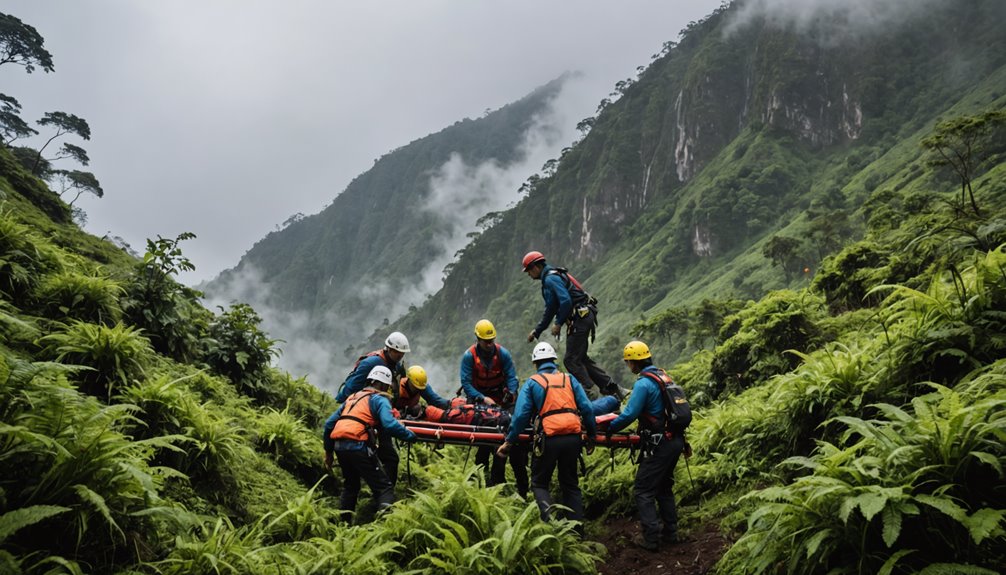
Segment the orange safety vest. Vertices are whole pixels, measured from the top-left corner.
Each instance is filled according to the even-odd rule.
[[[475,388],[496,400],[500,399],[504,391],[505,374],[502,366],[500,345],[495,343],[496,352],[493,357],[492,363],[488,366],[482,362],[477,352],[477,344],[473,344],[469,349],[474,359],[474,367],[472,373],[472,383]]]
[[[331,439],[345,440],[367,441],[370,437],[369,429],[375,427],[376,421],[370,409],[370,396],[377,394],[375,389],[365,389],[351,395],[346,401],[342,413],[338,419],[330,435]]]
[[[563,373],[554,373],[550,374],[535,374],[530,378],[544,388],[545,396],[539,414],[540,424],[546,436],[581,433],[581,422],[569,376]]]
[[[421,396],[422,391],[417,391],[415,395],[411,395],[408,383],[408,377],[404,377],[400,379],[399,392],[395,407],[399,409],[403,409],[417,405]]]

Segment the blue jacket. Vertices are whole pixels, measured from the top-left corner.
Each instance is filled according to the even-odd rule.
[[[545,399],[545,390],[540,384],[529,378],[524,384],[518,395],[514,413],[506,441],[512,444],[516,442],[520,433],[525,430],[533,416],[537,415],[540,411]],[[578,380],[570,373],[569,377],[573,391],[576,405],[586,430],[587,436],[593,438],[596,434],[596,423],[592,408],[592,404]],[[546,374],[559,372],[556,366],[553,362],[546,362],[541,364],[537,373]]]
[[[460,366],[460,379],[462,388],[465,395],[470,401],[481,401],[486,396],[476,388],[473,382],[473,374],[475,362],[474,357],[469,348],[463,355]],[[504,385],[509,392],[516,397],[519,385],[511,353],[505,348],[499,345],[500,360],[504,375]]]
[[[389,368],[394,376],[398,370],[398,364],[388,364],[378,355],[364,357],[349,375],[338,392],[335,398],[337,402],[344,403],[349,396],[365,387],[367,376],[373,368],[380,365],[384,365]]]
[[[436,393],[431,385],[427,385],[420,393],[420,397],[428,404],[441,409],[449,409],[450,405],[449,400],[443,398]]]
[[[390,400],[385,396],[377,392],[368,398],[371,413],[375,418],[375,426],[383,435],[388,434],[394,437],[408,441],[416,440],[416,434],[404,426],[393,416]],[[351,440],[334,440],[330,436],[346,404],[344,402],[326,421],[323,432],[323,443],[325,452],[330,452],[334,450],[361,450],[366,448],[366,442]]]
[[[608,429],[612,432],[620,431],[644,414],[648,414],[654,418],[661,428],[663,427],[664,411],[662,392],[656,383],[648,377],[643,376],[641,372],[634,384],[627,404],[619,416],[610,423]],[[659,371],[656,366],[648,366],[641,371],[655,373]]]
[[[572,298],[560,274],[549,272],[555,269],[546,263],[542,270],[540,278],[542,282],[542,296],[545,303],[545,307],[542,317],[534,331],[536,337],[547,330],[554,317],[556,325],[565,325],[572,311]]]

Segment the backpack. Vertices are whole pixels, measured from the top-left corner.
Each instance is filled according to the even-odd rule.
[[[574,306],[581,305],[593,306],[595,313],[598,300],[585,291],[582,286],[575,277],[570,274],[566,268],[562,267],[553,267],[549,272],[559,274],[570,294]]]
[[[667,431],[680,434],[684,432],[692,421],[692,410],[682,387],[674,382],[666,372],[659,370],[659,374],[645,371],[640,373],[656,383],[660,389],[665,417],[665,426]]]

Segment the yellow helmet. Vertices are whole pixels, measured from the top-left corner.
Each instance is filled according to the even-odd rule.
[[[496,331],[492,322],[486,319],[482,319],[477,322],[475,326],[474,333],[480,339],[487,340],[496,339]]]
[[[407,368],[407,376],[412,385],[419,390],[424,390],[427,386],[427,374],[424,368],[418,365]]]
[[[623,353],[623,360],[639,360],[651,358],[651,354],[647,345],[641,341],[630,341],[624,348]]]

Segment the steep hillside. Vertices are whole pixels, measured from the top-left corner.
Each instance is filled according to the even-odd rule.
[[[257,242],[235,267],[202,287],[210,298],[224,300],[235,298],[254,304],[259,309],[275,311],[266,318],[273,334],[293,344],[285,346],[291,354],[298,354],[297,341],[322,340],[338,351],[361,340],[361,329],[367,332],[407,311],[409,305],[418,304],[439,285],[444,265],[466,241],[465,235],[486,212],[505,207],[507,194],[515,197],[519,179],[507,190],[494,189],[512,165],[537,160],[536,139],[548,141],[560,135],[550,118],[549,107],[569,77],[564,76],[537,89],[524,98],[474,120],[467,118],[441,131],[399,147],[376,160],[373,167],[352,181],[322,212],[295,221]]]
[[[939,118],[995,107],[1005,91],[1006,39],[998,25],[1006,15],[1002,2],[938,2],[882,29],[844,39],[824,20],[805,30],[761,18],[737,25],[734,9],[722,9],[686,31],[680,40],[632,82],[619,87],[622,96],[602,110],[589,134],[560,159],[554,173],[540,178],[528,196],[464,249],[438,295],[394,326],[423,342],[422,353],[450,361],[469,340],[470,325],[482,315],[497,320],[503,341],[516,349],[541,312],[538,285],[519,272],[519,257],[529,249],[541,249],[551,261],[571,268],[602,303],[598,345],[607,351],[602,362],[618,366],[618,351],[633,328],[645,330],[646,321],[671,307],[697,305],[702,299],[754,298],[773,288],[801,285],[842,242],[862,234],[862,204],[879,188],[896,180],[900,188],[930,178],[919,143]],[[792,253],[794,275],[762,255],[763,246],[775,233],[794,237],[800,244]],[[658,341],[664,355],[683,351],[675,342]]]

